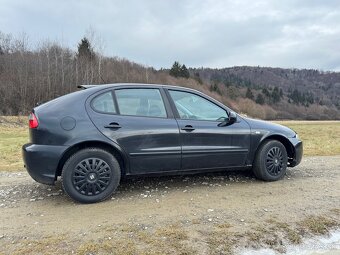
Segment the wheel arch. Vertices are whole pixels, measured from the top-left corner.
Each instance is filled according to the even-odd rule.
[[[65,163],[73,154],[82,149],[93,147],[103,149],[109,152],[116,157],[119,163],[122,172],[122,176],[124,176],[129,168],[129,166],[128,161],[124,153],[119,147],[102,141],[98,141],[94,140],[95,141],[86,141],[78,143],[73,145],[65,151],[59,161],[57,169],[55,178],[56,178],[61,175],[62,169]]]
[[[288,163],[289,163],[294,159],[295,155],[295,151],[294,147],[289,140],[289,139],[282,135],[276,134],[271,134],[273,135],[269,135],[263,138],[259,144],[256,149],[255,155],[257,155],[258,152],[262,145],[266,142],[270,140],[276,140],[282,143],[286,149],[288,158]]]

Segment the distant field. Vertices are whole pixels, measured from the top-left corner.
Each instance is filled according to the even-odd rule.
[[[0,117],[0,171],[16,171],[24,169],[21,154],[21,146],[26,143],[27,143],[28,139],[27,117]]]
[[[340,155],[340,121],[275,121],[275,122],[289,127],[296,131],[304,143],[304,156],[329,155]],[[27,117],[0,117],[0,171],[17,171],[23,169],[23,163],[21,157],[21,146],[28,141]]]
[[[298,133],[299,137],[304,143],[304,156],[313,156],[336,155],[340,155],[340,121],[275,121],[276,123],[284,125],[289,127]]]

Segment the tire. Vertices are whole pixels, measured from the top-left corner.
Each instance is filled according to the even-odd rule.
[[[121,171],[119,163],[113,155],[107,151],[99,148],[87,148],[79,151],[72,155],[65,163],[62,170],[62,183],[64,191],[74,200],[81,203],[93,203],[105,200],[106,199],[111,196],[118,186],[120,182],[121,175]]]
[[[268,140],[260,146],[256,154],[253,166],[253,172],[257,178],[266,181],[276,181],[280,179],[285,175],[287,167],[287,161],[288,161],[286,148],[282,143],[276,140]]]

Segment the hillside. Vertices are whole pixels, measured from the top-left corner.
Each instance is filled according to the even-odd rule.
[[[155,70],[154,68],[141,65],[122,58],[104,56],[95,50],[87,39],[83,38],[78,45],[77,51],[64,47],[56,42],[43,42],[37,47],[27,47],[28,43],[25,38],[18,39],[0,32],[0,115],[27,115],[35,105],[76,90],[79,84],[98,84],[122,82],[155,83],[177,85],[197,89],[219,100],[238,112],[253,117],[265,119],[340,119],[340,73],[332,72],[322,72],[315,70],[305,70],[259,67],[235,67],[220,69],[201,68],[197,69],[185,68],[185,75],[180,76],[168,69]]]
[[[309,119],[339,119],[340,115],[340,73],[336,72],[324,72],[316,70],[300,69],[289,69],[265,67],[256,67],[242,66],[219,69],[202,68],[189,70],[193,77],[199,77],[205,83],[210,83],[215,86],[215,90],[221,90],[223,87],[223,94],[228,98],[234,100],[237,108],[251,115],[264,118]],[[258,105],[262,105],[265,109],[264,113]],[[258,100],[260,95],[265,100]],[[244,101],[244,98],[248,98],[249,100]],[[257,102],[256,106],[252,103]]]

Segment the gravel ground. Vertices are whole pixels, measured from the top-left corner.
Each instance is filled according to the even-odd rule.
[[[328,215],[331,210],[340,210],[340,156],[306,157],[298,167],[289,169],[284,179],[277,182],[267,183],[256,180],[249,171],[215,173],[184,176],[137,178],[124,180],[112,198],[101,203],[85,205],[75,203],[64,194],[59,180],[54,187],[35,183],[26,172],[0,173],[0,254],[27,253],[35,254],[37,247],[35,242],[33,251],[22,250],[23,241],[29,246],[35,240],[44,240],[48,237],[63,237],[64,243],[61,252],[91,254],[78,249],[83,242],[103,240],[115,235],[111,230],[129,226],[136,226],[140,229],[150,231],[177,224],[189,234],[187,241],[190,247],[194,247],[197,254],[213,253],[207,246],[206,236],[201,231],[228,224],[233,233],[245,233],[256,226],[265,226],[268,221],[275,219],[289,224],[293,224],[311,215]],[[144,249],[139,244],[138,249]]]

